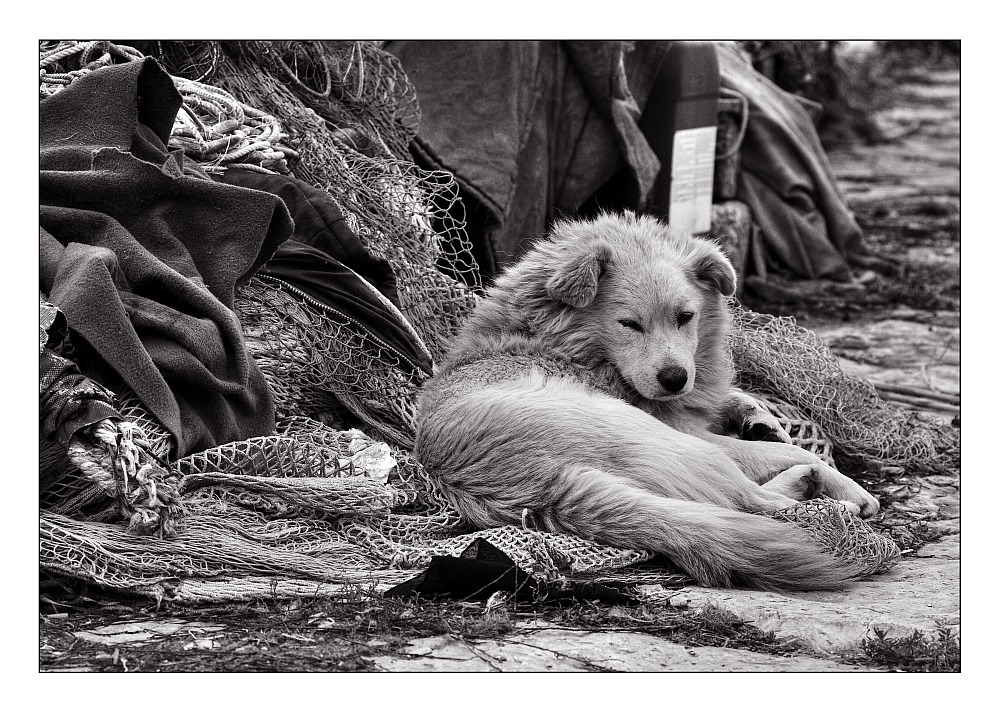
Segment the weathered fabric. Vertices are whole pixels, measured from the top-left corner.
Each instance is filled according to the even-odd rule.
[[[294,219],[294,230],[290,240],[280,245],[273,256],[261,269],[261,273],[276,278],[336,311],[361,326],[411,364],[430,374],[433,369],[431,356],[399,311],[399,299],[394,275],[388,262],[372,255],[348,226],[341,211],[328,192],[289,176],[263,174],[239,169],[231,169],[215,179],[233,185],[240,185],[273,193],[282,199]]]
[[[416,89],[422,112],[420,127],[411,149],[422,164],[452,171],[462,189],[475,256],[484,274],[491,275],[520,256],[558,214],[573,214],[601,185],[626,165],[643,201],[651,189],[661,164],[638,127],[638,120],[670,43],[661,42],[449,41],[445,42],[390,42],[385,48],[397,56]]]
[[[235,287],[246,281],[289,235],[293,227],[286,209],[277,196],[213,182],[179,152],[165,148],[181,100],[168,75],[151,59],[104,68],[81,78],[61,92],[40,101],[40,288],[64,314],[75,339],[93,351],[95,368],[107,379],[121,378],[177,440],[179,456],[231,441],[274,432],[273,404],[261,372],[246,351],[240,325],[232,309]]]
[[[39,356],[39,387],[40,433],[42,437],[54,440],[65,448],[74,434],[80,429],[109,418],[123,419],[112,404],[114,394],[80,374],[75,364],[45,346]]]
[[[741,168],[736,199],[750,206],[754,221],[759,225],[768,260],[773,265],[807,278],[824,277],[845,280],[850,278],[850,263],[852,255],[868,253],[861,230],[847,206],[809,113],[794,96],[782,90],[759,73],[731,45],[719,44],[718,51],[722,86],[737,91],[749,100],[749,122],[740,153]]]
[[[261,173],[233,167],[221,174],[212,176],[215,181],[272,193],[283,200],[295,224],[291,239],[322,251],[330,258],[345,265],[365,279],[398,308],[400,304],[396,279],[388,260],[374,256],[348,226],[343,213],[329,192],[291,176]]]

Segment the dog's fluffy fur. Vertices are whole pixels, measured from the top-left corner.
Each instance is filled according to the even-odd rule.
[[[709,241],[674,233],[656,219],[627,213],[623,216],[603,215],[591,221],[563,222],[499,279],[456,338],[447,359],[422,392],[418,406],[416,455],[466,518],[480,528],[521,522],[526,509],[538,528],[575,534],[607,544],[664,553],[703,585],[767,588],[830,588],[842,586],[856,571],[821,549],[800,527],[755,514],[783,507],[823,491],[867,517],[875,513],[879,503],[856,484],[790,441],[775,419],[733,387],[733,371],[725,346],[730,321],[724,298],[735,291],[735,272],[719,248]]]

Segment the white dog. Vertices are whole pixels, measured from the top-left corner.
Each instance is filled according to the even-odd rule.
[[[563,222],[498,280],[455,340],[448,358],[422,392],[418,406],[416,455],[465,517],[480,528],[521,522],[526,509],[541,529],[570,533],[611,545],[662,552],[703,585],[769,588],[837,588],[857,572],[820,548],[800,527],[758,515],[822,493],[847,502],[853,512],[873,516],[879,503],[861,487],[808,452],[793,445],[773,416],[733,387],[733,370],[725,344],[730,322],[724,299],[735,292],[735,271],[718,247],[709,241],[673,233],[657,219],[626,214],[582,222]]]

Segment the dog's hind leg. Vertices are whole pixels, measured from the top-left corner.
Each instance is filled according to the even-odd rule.
[[[814,465],[796,465],[779,474],[761,486],[762,490],[779,493],[793,500],[802,501],[814,498],[822,493],[823,485],[822,476]]]
[[[416,441],[417,456],[431,474],[447,487],[473,504],[478,501],[541,502],[552,480],[569,465],[581,465],[614,474],[629,484],[664,497],[699,501],[744,511],[767,511],[795,503],[779,493],[763,490],[746,478],[737,465],[717,446],[671,428],[645,412],[622,401],[588,390],[571,379],[535,376],[482,388],[461,397],[444,399],[421,412]]]
[[[416,440],[418,458],[467,520],[480,528],[519,523],[526,508],[545,529],[574,534],[609,545],[663,552],[702,584],[718,586],[750,586],[769,589],[838,588],[855,572],[819,548],[799,527],[742,511],[766,511],[793,504],[792,500],[751,483],[731,460],[710,444],[679,432],[624,402],[589,392],[570,381],[534,377],[480,389],[460,398],[444,398],[422,412]]]
[[[707,433],[701,437],[717,446],[736,463],[749,479],[762,485],[764,490],[772,490],[798,499],[789,488],[795,477],[794,473],[785,475],[785,479],[770,487],[765,486],[777,477],[790,471],[806,472],[795,468],[800,465],[811,467],[822,485],[820,493],[842,501],[852,510],[856,510],[864,517],[870,517],[877,513],[880,505],[877,499],[867,492],[858,484],[821,460],[818,456],[798,446],[775,442],[748,441],[716,434]]]

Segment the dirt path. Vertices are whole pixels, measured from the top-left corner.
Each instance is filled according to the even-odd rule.
[[[890,638],[926,643],[948,638],[958,630],[959,473],[917,479],[904,474],[880,485],[884,521],[914,535],[900,564],[890,573],[860,582],[847,592],[786,595],[689,587],[674,594],[669,611],[579,607],[575,618],[553,611],[521,613],[506,607],[491,615],[482,604],[452,604],[438,609],[376,601],[264,603],[238,608],[191,611],[80,600],[42,606],[40,665],[43,670],[636,670],[874,670],[874,656],[862,654],[863,642],[884,633]],[[875,381],[896,405],[956,419],[959,393],[958,232],[959,71],[938,69],[913,73],[901,84],[898,104],[878,117],[891,141],[882,145],[838,147],[829,156],[850,204],[874,247],[897,256],[901,268],[895,278],[875,275],[859,286],[812,285],[813,301],[773,307],[774,313],[792,314],[827,341],[847,372]],[[690,615],[699,616],[698,631],[669,627]],[[580,622],[592,612],[602,626]],[[888,652],[877,661],[892,668]]]

